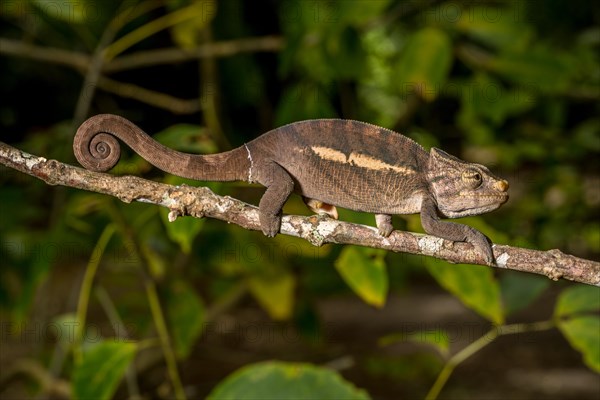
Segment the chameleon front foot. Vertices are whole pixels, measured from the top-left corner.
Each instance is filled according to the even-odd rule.
[[[378,229],[378,233],[383,237],[387,237],[391,234],[394,229],[392,222],[392,216],[385,214],[376,214],[375,217],[376,221],[376,225]]]
[[[263,213],[261,212],[259,215],[259,219],[262,231],[264,235],[268,237],[272,237],[276,236],[280,229],[281,223],[281,215],[275,215]]]
[[[480,232],[472,228],[470,232],[467,236],[465,240],[466,242],[471,243],[478,252],[483,255],[484,259],[488,265],[494,265],[494,258],[493,253],[490,242],[486,236]]]

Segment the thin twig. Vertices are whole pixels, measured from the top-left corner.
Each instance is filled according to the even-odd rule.
[[[456,367],[470,357],[491,343],[500,336],[514,334],[548,330],[554,328],[556,323],[552,320],[529,323],[520,323],[496,326],[479,338],[458,352],[449,359],[444,366],[433,385],[430,389],[425,398],[427,400],[435,400],[438,396]]]
[[[96,297],[108,318],[113,328],[116,339],[121,341],[132,340],[125,329],[125,325],[108,293],[104,287],[99,285],[93,290]],[[135,367],[132,363],[127,368],[125,375],[129,397],[129,399],[141,399]]]
[[[68,186],[110,195],[118,198],[125,202],[137,201],[154,204],[169,208],[171,219],[186,215],[198,217],[209,217],[229,222],[251,230],[260,230],[259,215],[257,208],[232,198],[218,196],[205,187],[172,186],[131,176],[120,177],[86,170],[59,162],[31,155],[0,142],[0,163],[43,180],[48,184]],[[283,217],[280,233],[303,238],[317,246],[327,243],[352,244],[420,255],[431,256],[454,263],[487,265],[484,258],[468,243],[450,241],[432,236],[395,230],[388,238],[381,237],[375,228],[317,216],[305,217],[288,215]],[[502,245],[492,245],[497,267],[544,275],[554,280],[561,278],[592,285],[600,286],[600,263],[565,254],[557,250],[541,251]]]
[[[104,64],[102,69],[104,73],[165,64],[173,64],[210,57],[218,58],[230,56],[241,53],[268,52],[276,52],[282,49],[285,41],[279,36],[264,36],[204,44],[192,49],[182,49],[176,47],[136,52],[118,57]],[[91,57],[84,53],[46,46],[38,46],[18,40],[0,38],[0,54],[15,56],[51,63],[68,66],[80,71],[85,71],[89,66]]]
[[[38,46],[22,41],[4,38],[0,38],[0,54],[8,55],[32,59],[38,61],[68,66],[80,71],[86,71],[91,61],[91,57],[83,53],[45,46]]]
[[[73,349],[75,362],[79,364],[83,361],[83,338],[85,334],[85,326],[92,286],[95,276],[100,264],[101,259],[108,243],[112,237],[115,231],[115,226],[111,224],[106,226],[97,242],[90,259],[86,267],[85,274],[81,285],[76,314],[77,318],[76,334],[75,337],[76,343]]]
[[[267,36],[263,37],[249,38],[203,44],[191,49],[175,48],[177,47],[144,51],[139,51],[128,55],[124,55],[116,58],[106,65],[103,72],[113,72],[143,67],[153,66],[163,64],[172,64],[206,58],[217,58],[226,57],[241,53],[268,52],[276,52],[282,49],[284,45],[284,41],[282,37],[278,36]]]
[[[147,299],[154,324],[157,332],[162,354],[166,364],[167,371],[173,387],[176,400],[185,400],[186,398],[179,372],[170,334],[166,324],[164,311],[159,299],[157,288],[154,281],[148,272],[149,261],[144,252],[140,250],[140,245],[129,228],[123,215],[118,208],[111,204],[108,208],[109,213],[117,228],[121,236],[127,239],[131,250],[137,259],[143,260],[138,270],[145,289]]]
[[[73,130],[84,121],[87,115],[99,80],[101,76],[101,71],[105,62],[105,50],[114,39],[120,27],[120,20],[124,18],[118,13],[105,28],[91,58],[85,73],[84,80],[76,105],[74,116],[72,122]]]
[[[98,81],[98,87],[104,90],[118,95],[124,98],[129,98],[160,108],[170,111],[175,114],[191,114],[200,111],[201,105],[199,99],[182,99],[160,92],[144,88],[133,84],[121,82],[105,77],[101,77]]]
[[[42,364],[37,360],[23,358],[15,361],[5,369],[0,377],[0,393],[8,386],[9,382],[16,379],[21,375],[28,377],[32,381],[39,386],[39,392],[48,398],[72,398],[72,388],[70,383],[63,379],[52,376]]]

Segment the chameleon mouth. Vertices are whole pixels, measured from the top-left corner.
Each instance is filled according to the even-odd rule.
[[[503,204],[507,201],[508,201],[509,197],[508,193],[504,192],[498,193],[478,194],[474,194],[471,192],[462,192],[458,194],[461,197],[471,198],[478,199],[489,199],[495,202],[500,201],[502,205]]]
[[[440,210],[446,215],[451,218],[458,218],[471,215],[477,215],[493,211],[497,209],[507,202],[509,197],[508,193],[504,192],[496,193],[479,194],[469,193],[459,193],[459,198],[466,199],[471,199],[471,201],[467,201],[467,203],[471,202],[471,204],[466,204],[461,209],[449,210]]]

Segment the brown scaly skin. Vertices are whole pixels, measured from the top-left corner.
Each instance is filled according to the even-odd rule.
[[[435,148],[429,153],[414,141],[393,131],[373,125],[352,120],[328,119],[301,121],[275,129],[234,150],[213,155],[197,155],[178,152],[161,145],[128,120],[115,115],[103,114],[90,118],[81,125],[74,138],[74,152],[79,162],[88,169],[99,171],[111,169],[119,160],[119,145],[115,137],[122,140],[141,156],[160,169],[178,176],[205,181],[243,181],[259,183],[268,188],[259,203],[260,219],[263,234],[274,237],[280,229],[282,206],[293,191],[301,195],[311,210],[337,218],[336,206],[374,214],[380,235],[389,236],[393,230],[391,215],[420,213],[423,227],[427,233],[450,240],[470,242],[484,254],[488,263],[493,262],[493,255],[487,238],[480,232],[466,225],[442,221],[441,218],[456,218],[494,211],[508,200],[508,183],[494,176],[485,166],[466,162]]]

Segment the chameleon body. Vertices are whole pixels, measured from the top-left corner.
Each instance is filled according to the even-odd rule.
[[[491,212],[508,200],[508,183],[492,174],[485,166],[463,161],[436,148],[429,152],[412,140],[391,130],[354,120],[328,119],[300,121],[271,130],[239,148],[218,154],[200,155],[177,152],[158,143],[127,119],[115,115],[101,114],[88,119],[79,127],[74,140],[74,152],[79,162],[88,169],[103,172],[113,167],[119,160],[119,145],[115,137],[121,140],[153,165],[174,175],[202,181],[244,181],[261,184],[267,188],[259,203],[261,229],[266,236],[275,236],[280,228],[282,207],[292,192],[300,193],[311,210],[337,218],[336,206],[358,211],[374,213],[379,233],[383,236],[389,236],[393,230],[391,215],[420,213],[423,227],[427,233],[450,240],[471,242],[483,255],[488,263],[493,262],[493,254],[488,240],[482,233],[466,225],[444,221],[440,218],[455,218]]]

